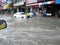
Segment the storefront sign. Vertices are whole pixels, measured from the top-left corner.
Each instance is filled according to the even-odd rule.
[[[13,3],[13,0],[6,0],[6,3],[9,4]]]
[[[6,2],[6,0],[2,0],[2,2]]]
[[[26,4],[34,3],[38,1],[36,0],[25,0],[26,2]]]
[[[24,2],[18,2],[20,3],[13,4],[13,6],[17,6],[24,5]]]

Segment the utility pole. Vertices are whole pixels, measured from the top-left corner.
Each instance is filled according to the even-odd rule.
[[[26,14],[27,12],[26,9],[27,11],[26,6],[26,2],[24,2],[25,12]]]

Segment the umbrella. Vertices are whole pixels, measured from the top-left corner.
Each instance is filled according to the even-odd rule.
[[[0,5],[4,3],[0,1]]]

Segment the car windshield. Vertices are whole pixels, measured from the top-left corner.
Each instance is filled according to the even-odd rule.
[[[20,15],[24,15],[26,13],[22,12],[17,12],[16,14]]]

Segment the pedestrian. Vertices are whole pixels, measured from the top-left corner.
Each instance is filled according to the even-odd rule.
[[[37,10],[36,13],[37,17],[39,14],[39,12]]]
[[[34,9],[34,15],[36,15],[36,11]]]

